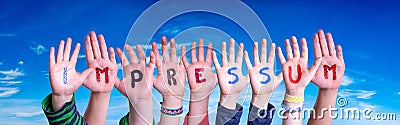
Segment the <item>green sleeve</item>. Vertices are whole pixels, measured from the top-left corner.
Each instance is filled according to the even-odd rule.
[[[47,118],[50,125],[87,125],[87,124],[77,110],[75,103],[74,97],[68,102],[64,104],[62,108],[60,110],[56,111],[53,110],[52,101],[52,96],[50,93],[42,102],[42,108]]]

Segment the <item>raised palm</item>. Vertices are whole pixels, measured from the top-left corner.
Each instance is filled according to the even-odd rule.
[[[235,46],[235,42],[232,38],[230,41],[229,54],[229,60],[228,62],[226,51],[226,44],[224,41],[222,44],[222,68],[218,60],[215,52],[213,52],[213,58],[216,71],[218,77],[218,81],[222,95],[236,95],[240,93],[247,85],[248,81],[248,77],[244,76],[242,72],[242,67],[243,51],[244,45],[241,43],[238,50],[238,54],[236,57],[236,62],[234,59],[235,53],[235,49],[234,44]]]
[[[57,95],[58,96],[72,96],[75,91],[82,85],[82,83],[90,73],[94,71],[94,69],[89,69],[85,70],[82,74],[77,72],[76,72],[75,68],[80,48],[80,44],[78,43],[75,48],[72,56],[70,60],[70,52],[71,48],[72,40],[73,39],[69,38],[67,40],[66,46],[64,51],[64,44],[65,44],[63,40],[61,41],[59,46],[57,55],[57,59],[55,59],[54,55],[55,51],[53,46],[50,50],[50,62],[49,71],[50,81],[52,89],[53,94]]]
[[[292,38],[293,48],[294,50],[292,55],[292,46],[291,48],[289,39],[285,40],[286,49],[288,61],[286,61],[284,56],[280,47],[278,47],[278,54],[283,70],[283,75],[285,83],[285,86],[290,95],[304,94],[304,90],[314,76],[316,72],[316,71],[320,64],[322,59],[317,57],[314,63],[309,70],[308,65],[308,50],[306,41],[303,37],[301,40],[302,48],[302,54],[300,58],[300,50],[298,45],[297,38],[293,36]]]
[[[107,50],[107,46],[103,35],[99,35],[97,39],[95,32],[92,31],[85,39],[86,55],[87,63],[89,68],[97,69],[95,73],[91,73],[84,83],[83,85],[93,92],[107,93],[111,92],[111,91],[113,87],[116,82],[120,82],[117,76],[118,69],[115,58],[115,53],[113,48],[109,48],[110,58]],[[100,43],[100,48],[99,45],[99,41]]]
[[[182,59],[179,64],[177,60],[176,48],[176,44],[173,38],[170,42],[170,47],[171,51],[169,54],[168,49],[168,43],[167,39],[164,35],[161,40],[162,46],[162,53],[163,59],[161,59],[160,52],[159,54],[158,48],[155,42],[152,43],[152,48],[156,58],[156,66],[158,71],[158,75],[155,79],[154,83],[154,87],[164,96],[177,96],[181,98],[183,97],[184,93],[186,77],[186,73],[184,65]],[[182,51],[181,55],[185,54]]]
[[[212,66],[212,55],[211,57],[212,49],[212,44],[210,43],[209,42],[206,56],[206,60],[204,60],[204,42],[201,38],[199,44],[198,58],[196,58],[196,43],[194,42],[192,43],[191,56],[191,60],[192,64],[190,65],[187,59],[186,54],[184,54],[182,58],[187,72],[188,80],[191,91],[191,93],[199,94],[200,92],[205,97],[209,95],[215,87],[217,82],[216,76],[212,71],[211,64]],[[186,49],[184,45],[182,48],[182,52],[186,53]]]
[[[338,89],[341,83],[344,74],[345,66],[344,62],[343,57],[342,49],[340,45],[336,46],[336,50],[335,47],[334,42],[331,34],[327,33],[325,38],[323,30],[319,30],[318,34],[314,34],[314,45],[316,48],[314,53],[316,57],[321,58],[322,56],[322,61],[312,81],[315,84],[320,88],[325,89]],[[335,51],[337,50],[338,52]]]
[[[136,48],[138,51],[139,60],[131,46],[126,44],[125,48],[129,54],[130,60],[129,62],[127,58],[121,49],[117,48],[117,52],[121,60],[121,63],[123,67],[124,72],[124,76],[123,80],[122,80],[115,85],[118,90],[125,96],[129,98],[132,101],[136,101],[136,99],[147,99],[151,98],[152,94],[153,80],[154,65],[155,61],[155,56],[153,52],[150,52],[150,62],[147,67],[146,64],[146,58],[145,53],[140,45],[136,45]]]
[[[254,67],[251,63],[247,51],[245,51],[245,59],[247,67],[249,71],[251,86],[252,84],[252,89],[253,95],[265,95],[270,96],[271,93],[279,86],[282,81],[282,73],[276,76],[274,72],[275,52],[275,43],[271,44],[269,55],[267,61],[267,43],[266,39],[263,39],[262,42],[261,52],[261,56],[259,60],[258,51],[258,43],[256,42],[255,41],[253,50],[254,62]]]

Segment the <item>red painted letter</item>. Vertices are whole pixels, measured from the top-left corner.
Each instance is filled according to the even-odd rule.
[[[324,75],[325,79],[328,79],[328,71],[331,70],[332,70],[333,76],[333,80],[336,80],[336,64],[335,64],[331,66],[326,65],[322,66],[324,67]]]
[[[195,68],[195,72],[196,82],[199,83],[204,82],[207,80],[203,78],[204,79],[200,79],[200,77],[203,75],[199,73],[204,71],[204,68]]]
[[[105,76],[105,83],[108,83],[109,82],[108,69],[110,68],[107,67],[103,69],[99,68],[96,68],[96,78],[97,82],[100,82],[100,74],[103,74],[104,72]]]
[[[298,76],[296,80],[293,80],[292,75],[292,68],[293,67],[289,66],[289,78],[290,82],[295,83],[295,84],[299,82],[301,78],[302,75],[301,68],[300,64],[297,65],[297,70]]]

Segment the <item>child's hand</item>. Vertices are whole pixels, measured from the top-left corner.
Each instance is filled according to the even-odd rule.
[[[316,57],[316,59],[314,63],[311,67],[312,68],[308,69],[308,50],[306,41],[303,37],[301,40],[302,48],[302,54],[300,57],[300,52],[297,40],[297,38],[293,36],[292,39],[294,52],[292,55],[292,46],[291,48],[289,39],[285,40],[287,55],[288,60],[286,61],[284,56],[280,47],[278,47],[278,55],[282,66],[284,79],[286,88],[286,92],[288,95],[295,96],[302,96],[304,95],[304,91],[306,87],[314,76],[321,62],[322,58],[320,58]]]
[[[155,60],[155,56],[153,52],[151,50],[150,55],[150,62],[147,67],[146,64],[146,58],[145,53],[140,45],[136,45],[136,48],[138,51],[139,60],[136,55],[136,54],[130,45],[126,44],[125,45],[125,49],[126,49],[128,53],[130,58],[130,63],[127,58],[123,52],[120,48],[117,48],[117,52],[121,60],[121,64],[123,67],[124,72],[124,76],[123,80],[115,85],[118,90],[124,95],[130,99],[128,100],[135,102],[142,99],[151,100],[152,93],[153,81],[154,77],[153,76]]]
[[[173,38],[170,42],[170,47],[171,51],[169,54],[168,49],[168,43],[167,39],[164,35],[162,38],[162,53],[163,59],[161,59],[160,54],[158,50],[158,48],[155,42],[152,43],[152,48],[156,58],[156,66],[158,70],[158,75],[155,79],[154,83],[154,87],[164,96],[173,96],[182,99],[184,94],[186,75],[185,67],[184,66],[182,60],[181,60],[179,64],[178,61],[176,51],[176,44]]]
[[[318,34],[314,34],[314,44],[315,48],[314,51],[315,57],[320,58],[322,57],[322,61],[320,66],[319,66],[317,71],[316,74],[312,80],[313,83],[317,85],[320,89],[338,89],[341,83],[344,74],[345,66],[343,57],[342,48],[340,45],[336,46],[336,50],[335,49],[335,45],[331,33],[327,33],[326,35],[327,39],[325,38],[323,30],[319,30]],[[328,40],[328,45],[326,45],[327,43]],[[336,52],[337,49],[338,52]]]
[[[56,60],[54,56],[55,50],[52,46],[50,50],[49,63],[49,70],[50,82],[52,89],[52,99],[53,109],[56,111],[60,109],[64,104],[72,99],[73,94],[81,85],[88,75],[95,70],[92,68],[86,70],[81,74],[76,72],[75,68],[80,49],[80,45],[78,42],[70,59],[70,52],[71,48],[72,40],[71,38],[67,38],[67,42],[64,50],[64,42],[65,41],[61,40],[58,50],[57,56]]]
[[[211,64],[212,66],[212,44],[210,43],[209,42],[206,56],[206,60],[204,60],[204,42],[201,38],[199,44],[198,58],[196,58],[196,42],[192,42],[191,56],[191,60],[192,64],[190,65],[187,59],[186,54],[186,48],[184,45],[182,48],[182,52],[185,53],[182,58],[187,72],[188,80],[191,91],[191,97],[195,97],[190,99],[192,100],[191,101],[201,100],[207,98],[211,92],[212,92],[216,85],[217,81],[216,76],[212,71]]]
[[[236,62],[235,59],[235,42],[232,38],[230,41],[229,52],[229,60],[227,60],[226,48],[226,44],[224,41],[222,44],[222,68],[218,60],[215,51],[213,53],[213,57],[214,63],[218,78],[220,88],[221,92],[220,103],[226,107],[233,109],[235,108],[238,97],[238,96],[243,89],[247,86],[248,80],[248,76],[245,77],[242,72],[242,67],[243,51],[244,45],[241,43],[239,47],[237,56],[236,57]]]
[[[86,87],[90,90],[95,93],[110,93],[113,87],[116,82],[120,82],[117,76],[118,68],[116,62],[115,55],[113,47],[109,49],[110,57],[107,51],[107,46],[103,35],[99,35],[97,39],[94,31],[93,31],[85,38],[86,56],[88,67],[89,68],[97,69],[95,73],[90,74],[83,84]],[[100,43],[100,48],[99,45],[99,41]]]
[[[255,41],[253,51],[254,61],[254,65],[253,67],[251,63],[246,50],[245,53],[245,60],[249,71],[251,86],[252,84],[252,92],[253,96],[252,100],[252,104],[260,108],[267,108],[269,99],[270,99],[272,92],[279,86],[282,81],[282,73],[280,73],[277,77],[274,72],[275,52],[275,47],[276,47],[275,43],[272,43],[268,57],[268,61],[267,58],[267,43],[266,38],[262,40],[261,52],[261,56],[259,58],[258,53],[258,43],[256,42]]]

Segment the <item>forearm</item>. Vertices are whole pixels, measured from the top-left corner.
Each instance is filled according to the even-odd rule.
[[[163,96],[163,97],[162,107],[169,109],[177,109],[182,107],[182,99],[181,97],[171,96]],[[160,125],[175,125],[179,124],[181,116],[182,115],[175,116],[171,116],[163,114],[161,114],[160,119]]]
[[[191,125],[196,125],[200,123],[205,117],[208,117],[207,112],[208,114],[208,107],[209,95],[199,94],[195,94],[191,93],[190,97],[189,112],[188,124]]]
[[[220,101],[219,101],[221,105],[229,109],[234,109],[236,108],[236,104],[238,99],[238,94],[224,95],[221,94],[220,99]]]
[[[302,125],[302,116],[303,118],[301,111],[293,111],[295,112],[286,111],[283,115],[284,117],[282,121],[282,125]],[[305,102],[291,102],[283,101],[283,104],[288,108],[295,109],[301,107],[303,107],[304,103]],[[300,90],[290,91],[287,90],[286,93],[287,94],[291,96],[304,96],[304,90],[298,91]]]
[[[151,125],[153,121],[152,114],[152,99],[150,95],[150,98],[143,99],[137,100],[130,100],[130,102],[129,123],[132,125],[143,125],[148,124],[146,125]]]
[[[110,97],[110,93],[99,93],[91,92],[89,103],[84,115],[84,119],[90,124],[105,124],[108,108]]]
[[[309,117],[308,125],[313,125],[328,124],[332,124],[332,120],[331,116],[333,115],[333,111],[328,109],[331,109],[335,107],[336,100],[336,96],[338,92],[338,89],[319,89],[318,94],[318,96],[314,106],[315,113],[315,115],[313,111],[310,118]]]
[[[253,93],[252,98],[252,102],[251,100],[252,105],[257,107],[261,109],[267,109],[268,107],[268,102],[270,98],[270,95],[254,95]]]

